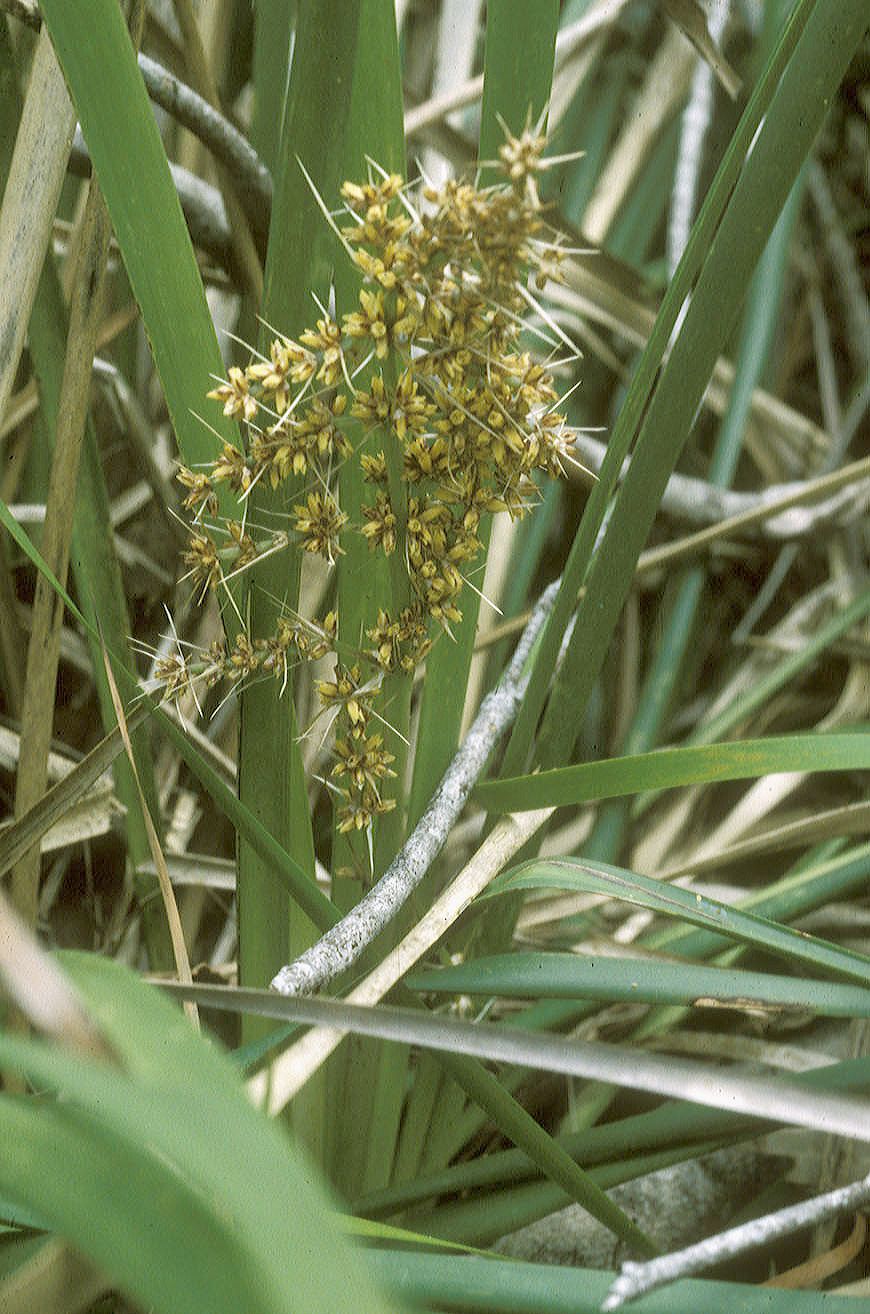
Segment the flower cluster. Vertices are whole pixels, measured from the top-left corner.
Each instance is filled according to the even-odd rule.
[[[334,679],[319,684],[319,696],[337,724],[333,775],[343,795],[340,828],[362,829],[393,804],[380,793],[393,758],[372,726],[372,704],[386,674],[414,671],[439,633],[460,620],[464,580],[482,552],[479,530],[484,514],[503,512],[519,518],[539,499],[534,472],[557,475],[574,439],[560,413],[552,373],[519,343],[533,280],[540,286],[558,272],[559,246],[548,234],[536,185],[545,140],[528,131],[518,138],[508,137],[499,155],[503,180],[485,188],[460,180],[423,192],[428,208],[417,212],[400,177],[379,172],[366,183],[344,183],[341,238],[362,279],[357,306],[337,319],[325,311],[312,330],[273,341],[268,356],[229,370],[227,379],[208,394],[246,429],[246,450],[225,445],[209,469],[178,472],[194,522],[185,563],[202,594],[268,554],[294,545],[335,565],[350,535],[362,534],[371,552],[398,555],[408,579],[406,605],[374,615],[364,634],[371,647],[355,650],[351,666],[339,662],[335,613],[318,622],[285,616],[272,636],[237,635],[234,644],[213,648],[199,662],[172,659],[160,674],[168,692],[177,694],[195,673],[210,681],[271,674],[283,684],[294,661],[336,653]],[[242,522],[217,522],[218,489],[225,484],[244,506],[251,489],[262,479],[274,490],[290,480],[291,508],[285,528],[259,537]],[[337,470],[350,459],[358,462],[370,495],[362,505],[362,523],[351,523],[338,504]]]

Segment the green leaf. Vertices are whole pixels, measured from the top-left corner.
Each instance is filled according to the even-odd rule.
[[[809,963],[819,970],[840,976],[865,986],[870,976],[870,960],[861,955],[754,914],[723,904],[700,893],[606,864],[576,859],[551,860],[535,859],[497,878],[482,897],[489,898],[520,890],[560,888],[607,895],[754,946],[765,949],[797,962]]]
[[[835,1131],[859,1140],[870,1140],[870,1103],[838,1095],[820,1095],[792,1081],[773,1081],[718,1069],[713,1083],[706,1063],[648,1054],[628,1047],[590,1043],[513,1028],[426,1014],[418,1010],[386,1006],[366,1007],[332,999],[277,996],[272,992],[226,987],[167,983],[164,988],[179,998],[234,1012],[250,1011],[262,1016],[328,1027],[401,1043],[413,1043],[439,1050],[454,1063],[459,1055],[480,1057],[687,1099],[696,1103],[790,1124]],[[606,1224],[621,1235],[630,1230],[614,1222]],[[650,1244],[634,1228],[635,1240]]]
[[[579,1162],[591,1169],[595,1165],[630,1159],[658,1148],[702,1143],[727,1136],[747,1137],[758,1134],[758,1123],[728,1113],[678,1101],[667,1101],[654,1109],[558,1136],[559,1144]],[[355,1210],[368,1217],[390,1215],[439,1197],[522,1183],[537,1177],[539,1187],[550,1193],[550,1184],[541,1181],[533,1163],[517,1148],[499,1150],[402,1182],[353,1202]],[[866,1089],[870,1078],[870,1060],[862,1059],[816,1068],[795,1075],[796,1082],[821,1089]],[[558,1207],[563,1201],[557,1201],[536,1215],[540,1217]],[[522,1222],[533,1221],[528,1215]],[[478,1194],[480,1200],[489,1196]]]
[[[367,156],[386,169],[404,170],[404,144],[400,75],[393,8],[374,0],[306,0],[298,6],[292,67],[285,107],[269,240],[263,319],[278,332],[295,335],[321,317],[314,296],[327,306],[334,285],[338,317],[354,308],[358,275],[320,209],[337,206],[342,181],[367,177]],[[244,802],[314,881],[314,856],[308,798],[291,698],[276,704],[274,689],[255,685],[243,693],[239,785]],[[323,927],[297,915],[275,887],[270,870],[245,843],[239,849],[239,914],[241,978],[253,984],[265,984],[285,962],[309,945]],[[334,1067],[321,1087],[305,1092],[294,1104],[294,1124],[317,1159],[330,1166],[337,1181],[345,1171],[353,1175],[376,1136],[367,1133],[374,1084],[351,1070],[346,1079],[336,1077]],[[337,579],[340,641],[360,647],[363,624],[374,624],[389,572],[376,572],[360,535],[342,559]],[[278,555],[258,570],[251,594],[250,629],[260,635],[272,632],[281,606],[298,607],[300,552]],[[281,488],[272,496],[259,486],[252,498],[251,514],[275,523],[294,500],[294,493]],[[360,476],[351,460],[340,471],[340,503],[352,520],[359,520]],[[408,681],[394,681],[392,693],[400,699],[383,712],[407,738]],[[386,848],[398,845],[404,810],[400,805],[386,830]],[[343,906],[352,901],[360,887],[351,882],[335,891]],[[334,846],[332,868],[349,865],[346,846]],[[341,1142],[343,1126],[349,1127],[349,1144],[329,1145],[333,1133]],[[245,1037],[258,1035],[257,1025],[245,1024]],[[390,1158],[389,1150],[380,1158],[379,1171]]]
[[[848,734],[807,734],[659,750],[634,756],[580,764],[503,780],[483,782],[475,795],[490,812],[508,813],[575,805],[603,798],[620,797],[648,790],[750,778],[785,772],[817,772],[870,769],[870,733],[859,731]]]
[[[208,419],[218,438],[197,417],[204,409],[203,398],[213,376],[223,377],[223,365],[193,250],[158,129],[120,8],[114,0],[51,0],[40,6],[75,106],[149,340],[183,458],[189,466],[215,457],[219,440],[238,445],[238,430],[214,408]]]
[[[278,1126],[253,1109],[229,1061],[195,1033],[171,1005],[120,966],[82,955],[63,958],[86,1001],[92,1002],[123,1063],[124,1071],[63,1053],[40,1043],[0,1033],[0,1067],[22,1073],[63,1100],[3,1097],[0,1108],[5,1150],[0,1165],[0,1191],[34,1210],[75,1243],[141,1303],[161,1311],[272,1314],[360,1307],[384,1312],[395,1307],[378,1295],[361,1261],[339,1236],[326,1199]]]
[[[729,1003],[737,1007],[771,1012],[786,1008],[806,1009],[826,1016],[859,1017],[870,1013],[870,988],[743,970],[732,970],[663,960],[551,953],[514,953],[487,957],[448,967],[417,972],[406,983],[415,990],[514,998],[549,998],[703,1006]],[[870,984],[870,959],[866,959],[865,978]]]
[[[576,630],[542,726],[538,761],[549,768],[568,758],[589,693],[596,679],[664,486],[683,445],[715,359],[743,297],[753,267],[864,27],[860,0],[851,0],[847,11],[799,0],[744,112],[696,222],[687,249],[664,300],[608,445],[607,459],[590,497],[563,573],[561,591],[544,635],[532,679],[505,756],[505,775],[523,771],[547,696],[561,642],[581,585],[587,585]],[[625,459],[636,437],[637,445],[629,477],[622,483],[606,536],[596,552],[593,574],[586,578],[598,536]],[[662,364],[687,298],[690,307],[666,363]]]
[[[491,0],[487,7],[486,37],[479,156],[482,161],[493,160],[504,141],[504,125],[517,136],[538,122],[550,98],[559,7],[553,0],[540,0],[535,4],[518,5],[512,0]],[[423,812],[458,746],[480,604],[478,595],[466,587],[461,600],[462,621],[436,643],[428,659],[421,701],[411,800],[411,820],[416,821]],[[484,517],[477,536],[488,547],[491,519]],[[482,170],[482,182],[494,181],[494,170]]]
[[[601,668],[664,489],[690,431],[717,358],[724,347],[756,265],[866,27],[866,5],[860,0],[851,0],[835,8],[815,3],[750,145],[693,284],[681,326],[656,383],[652,385],[628,473],[619,488],[605,534],[587,573],[573,638],[558,673],[539,735],[539,762],[546,767],[567,760],[572,750],[577,727]],[[721,190],[714,185],[680,268],[684,271],[697,257],[696,238],[714,198],[721,200]],[[742,131],[759,108],[755,95],[740,126]],[[807,6],[799,3],[793,12],[792,27],[807,11]]]
[[[374,1266],[388,1286],[424,1308],[461,1310],[466,1314],[598,1314],[615,1275],[603,1271],[519,1262],[497,1264],[473,1257],[410,1256],[402,1252],[383,1251],[372,1257]],[[630,1308],[640,1314],[698,1314],[698,1310],[727,1311],[731,1314],[836,1314],[837,1297],[825,1292],[783,1291],[728,1282],[683,1280],[633,1302]],[[840,1303],[844,1314],[849,1314],[852,1303],[844,1298]]]

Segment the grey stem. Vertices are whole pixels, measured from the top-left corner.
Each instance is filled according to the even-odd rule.
[[[529,679],[526,662],[550,612],[559,588],[559,579],[548,586],[537,603],[498,686],[483,699],[477,715],[424,814],[385,874],[346,916],[291,964],[283,967],[272,980],[272,987],[284,996],[312,993],[350,967],[393,919],[421,881],[439,853],[485,767],[496,742],[517,714]]]
[[[748,1250],[853,1209],[858,1209],[870,1200],[870,1175],[853,1183],[739,1226],[682,1250],[658,1258],[646,1263],[626,1262],[601,1307],[605,1311],[612,1310],[639,1296],[659,1287],[734,1257]]]

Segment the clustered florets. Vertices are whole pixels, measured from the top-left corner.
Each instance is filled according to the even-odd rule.
[[[440,190],[423,189],[430,210],[416,214],[397,175],[376,175],[366,184],[346,182],[341,190],[348,222],[340,234],[363,279],[357,308],[334,321],[326,311],[311,330],[272,342],[268,359],[229,369],[227,379],[208,394],[247,429],[246,451],[225,444],[208,471],[179,471],[195,521],[185,561],[202,594],[264,555],[294,544],[334,564],[349,534],[362,533],[373,553],[402,553],[411,601],[394,616],[381,609],[365,633],[371,644],[349,668],[336,661],[333,680],[317,686],[321,701],[338,722],[333,775],[343,795],[339,829],[361,829],[394,804],[379,793],[394,758],[371,731],[372,705],[385,673],[413,671],[430,650],[434,635],[459,620],[464,577],[482,550],[478,532],[483,513],[505,512],[519,518],[538,498],[533,471],[557,475],[571,444],[550,371],[519,346],[529,277],[540,285],[558,269],[559,247],[540,236],[546,230],[536,185],[545,140],[530,132],[508,138],[500,152],[504,183],[484,188],[452,180]],[[274,636],[237,635],[234,644],[215,645],[198,662],[171,657],[157,673],[169,694],[181,693],[195,673],[209,683],[270,673],[284,685],[294,661],[336,653],[338,620],[333,612],[318,622],[283,616]],[[241,502],[261,478],[274,489],[291,480],[294,499],[286,528],[259,541],[241,522],[216,523],[219,485],[227,485]],[[338,504],[336,471],[346,460],[357,460],[371,493],[354,525]]]

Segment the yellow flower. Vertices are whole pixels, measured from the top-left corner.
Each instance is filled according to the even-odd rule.
[[[379,484],[386,486],[388,482],[388,476],[385,457],[382,450],[375,455],[361,454],[360,461],[366,482]]]
[[[337,662],[333,674],[333,680],[318,682],[317,689],[323,706],[341,705],[349,723],[350,732],[355,739],[364,735],[369,715],[368,704],[380,688],[379,677],[362,684],[359,664],[348,669]]]
[[[361,510],[365,520],[362,530],[371,550],[381,546],[386,556],[395,551],[397,519],[393,511],[391,502],[387,493],[379,491],[374,506],[362,505]]]
[[[212,485],[211,479],[205,473],[192,471],[183,465],[178,468],[176,477],[181,484],[190,490],[183,501],[184,508],[191,510],[201,509],[212,515],[216,515],[218,510],[218,501]]]
[[[307,330],[300,335],[300,341],[315,353],[320,362],[315,376],[324,383],[326,387],[332,387],[342,378],[342,366],[341,330],[338,324],[328,318],[317,320],[317,331]]]
[[[360,419],[366,428],[374,427],[383,423],[389,418],[391,407],[390,399],[382,375],[375,375],[371,381],[371,389],[369,393],[358,392],[351,407],[351,416]]]
[[[202,584],[202,595],[216,587],[222,576],[221,567],[216,547],[210,536],[205,532],[191,534],[188,547],[183,556],[184,563],[190,567],[189,574],[197,584]]]
[[[213,463],[211,479],[214,483],[227,482],[236,494],[246,493],[250,487],[253,477],[253,473],[245,454],[233,445],[226,443],[222,447],[221,456]]]
[[[345,315],[342,322],[343,330],[346,335],[353,338],[371,338],[378,359],[385,359],[389,351],[389,333],[386,321],[383,291],[372,292],[362,287],[359,294],[360,310]]]
[[[260,479],[276,488],[287,480],[306,480],[290,513],[298,547],[336,562],[344,532],[361,532],[371,548],[393,554],[401,542],[412,602],[396,613],[379,607],[374,623],[361,625],[369,647],[360,651],[360,631],[339,637],[335,612],[318,621],[284,613],[269,636],[239,635],[229,654],[216,650],[197,679],[272,673],[284,685],[293,662],[357,651],[360,665],[335,664],[333,678],[317,684],[319,697],[337,731],[332,776],[340,782],[339,831],[370,830],[376,818],[397,805],[380,797],[381,781],[392,775],[393,757],[370,727],[374,701],[387,674],[413,671],[425,659],[437,630],[460,620],[464,576],[481,551],[482,517],[498,511],[521,517],[541,496],[530,476],[536,470],[557,475],[574,439],[561,413],[550,367],[521,348],[525,286],[557,274],[562,252],[547,233],[537,188],[545,142],[528,127],[520,136],[507,135],[499,159],[504,181],[482,190],[463,178],[426,191],[432,208],[419,219],[404,199],[399,175],[380,176],[373,165],[368,182],[348,182],[341,188],[349,225],[342,231],[364,283],[349,314],[333,308],[295,340],[280,335],[270,344],[269,357],[229,371],[227,380],[208,394],[222,403],[226,415],[249,424],[246,454],[227,444],[207,472],[179,471],[188,510],[218,515],[217,485],[224,481],[242,498]],[[257,544],[239,521],[222,526],[229,545],[218,551],[207,532],[194,534],[186,558],[196,580],[211,588],[222,579],[221,562],[240,568],[287,542],[286,532]],[[352,526],[336,501],[338,470],[349,461],[374,489]],[[160,672],[166,689],[183,689],[191,677],[190,662],[170,660]],[[384,366],[360,380],[360,362],[373,357]],[[400,506],[390,479],[395,470],[405,487],[402,494]],[[348,407],[357,425],[337,423]],[[383,448],[372,455],[371,430]],[[263,424],[265,411],[278,423]]]
[[[248,380],[244,372],[236,365],[228,370],[228,381],[207,393],[208,398],[223,402],[223,415],[238,420],[249,421],[256,415],[258,407],[256,399],[250,394]]]
[[[368,787],[360,793],[346,792],[347,804],[338,810],[338,829],[340,833],[347,833],[353,830],[362,830],[370,827],[375,817],[392,811],[396,806],[396,799],[381,799],[375,791]]]
[[[306,551],[323,555],[334,565],[334,556],[344,554],[338,542],[338,536],[348,518],[339,509],[331,494],[310,493],[305,505],[294,505],[294,528],[301,537],[301,546]]]
[[[382,735],[376,734],[351,743],[345,740],[337,740],[334,747],[338,760],[331,772],[333,777],[349,776],[353,785],[359,790],[363,790],[367,784],[377,795],[378,791],[377,781],[386,777],[394,777],[396,773],[389,768],[396,757],[383,749]]]
[[[234,647],[229,660],[231,678],[242,678],[255,674],[260,666],[260,656],[250,638],[244,633],[239,633],[236,637]]]
[[[249,366],[246,372],[248,379],[259,384],[264,399],[269,400],[279,415],[284,413],[289,403],[289,381],[305,382],[314,369],[314,357],[291,339],[281,338],[272,341],[270,349],[270,361],[258,362]],[[299,377],[300,366],[305,378]]]

